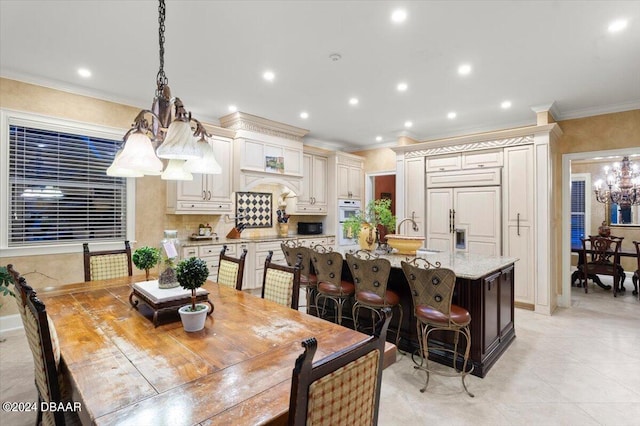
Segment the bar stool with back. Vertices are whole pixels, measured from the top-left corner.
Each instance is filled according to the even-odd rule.
[[[413,367],[426,372],[426,385],[419,391],[424,392],[429,384],[430,373],[453,377],[461,377],[464,390],[469,396],[474,397],[467,387],[465,380],[466,375],[473,371],[473,367],[467,371],[471,342],[470,328],[471,316],[467,310],[451,303],[456,281],[456,275],[451,269],[441,268],[439,263],[433,264],[422,258],[416,258],[409,262],[402,261],[401,265],[410,287],[413,300],[418,338],[421,350],[421,363]],[[437,347],[438,352],[446,352],[452,355],[454,373],[446,373],[431,369],[429,363],[429,336],[434,331],[448,331],[454,333],[453,348],[447,345]],[[465,338],[465,343],[461,369],[458,371],[459,357],[458,349],[460,335]]]
[[[344,303],[353,296],[355,289],[354,284],[348,281],[342,280],[342,274],[343,258],[341,253],[332,251],[332,250],[318,244],[312,249],[311,258],[318,281],[317,290],[318,292],[315,300],[317,315],[320,317],[319,303],[321,299],[330,300],[334,302],[336,306],[336,322],[342,325],[342,311]]]

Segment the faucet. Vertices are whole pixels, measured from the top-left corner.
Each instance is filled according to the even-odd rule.
[[[411,218],[406,218],[402,220],[401,220],[399,224],[397,225],[397,229],[396,234],[399,235],[400,233],[400,228],[403,223],[407,221],[409,221],[413,224],[412,227],[413,231],[417,232],[419,229],[417,223]]]

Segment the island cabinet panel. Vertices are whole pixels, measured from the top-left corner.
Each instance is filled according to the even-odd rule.
[[[489,353],[499,344],[500,332],[499,316],[500,308],[500,274],[499,272],[483,279],[482,282],[483,301],[484,305],[482,322],[484,322],[484,326],[482,332],[481,355],[484,356]]]

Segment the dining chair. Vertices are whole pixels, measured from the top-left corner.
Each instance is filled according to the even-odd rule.
[[[55,327],[47,313],[45,305],[38,299],[35,291],[27,284],[25,279],[14,270],[12,265],[8,265],[14,280],[16,291],[16,301],[21,312],[26,337],[33,356],[35,368],[34,372],[36,388],[38,392],[38,410],[36,424],[51,425],[81,425],[77,412],[70,410],[43,410],[43,405],[48,406],[52,404],[57,407],[61,406],[68,407],[77,407],[80,403],[73,403],[71,397],[71,384],[61,365],[61,359],[59,343]]]
[[[620,255],[621,245],[624,237],[619,237],[611,236],[607,237],[595,236],[591,236],[582,239],[582,255],[583,263],[579,267],[584,288],[585,293],[588,293],[588,288],[587,281],[590,275],[608,275],[613,277],[613,294],[615,298],[620,288],[624,283],[626,276],[620,262]],[[590,257],[586,256],[590,253]]]
[[[639,289],[640,281],[640,241],[633,241],[636,250],[636,254],[637,268],[633,275],[632,280],[634,287],[633,294],[637,296],[638,300],[640,300],[640,293]]]
[[[310,312],[312,305],[311,301],[315,299],[317,283],[317,276],[312,272],[311,257],[311,249],[303,246],[298,242],[294,240],[287,240],[281,244],[281,249],[289,266],[293,266],[296,264],[298,257],[302,257],[302,261],[300,265],[300,287],[305,289],[306,295],[306,306],[307,312]]]
[[[84,278],[86,282],[91,281],[102,280],[126,276],[132,276],[133,272],[132,263],[132,255],[129,241],[124,241],[124,249],[97,251],[89,252],[89,243],[83,243],[84,269]]]
[[[391,265],[389,260],[377,257],[364,250],[359,250],[352,254],[346,253],[346,261],[353,277],[355,289],[354,296],[354,303],[352,309],[354,328],[358,330],[359,315],[362,308],[371,312],[372,326],[382,317],[382,309],[388,307],[392,309],[397,307],[399,311],[399,319],[396,331],[396,338],[395,343],[397,348],[399,341],[399,334],[403,316],[403,309],[400,303],[400,298],[396,292],[388,289],[388,281],[391,270]]]
[[[247,249],[243,249],[239,258],[235,258],[227,255],[226,253],[228,246],[224,245],[220,253],[217,278],[218,283],[226,286],[235,288],[236,290],[241,291],[242,289],[245,261],[247,254]]]
[[[324,303],[328,300],[335,302],[336,312],[335,318],[337,324],[342,324],[344,303],[354,295],[355,288],[353,283],[342,279],[342,274],[343,258],[341,253],[332,251],[331,249],[318,245],[312,249],[311,258],[318,281],[316,298],[315,301],[317,316],[320,317],[320,300],[324,299]]]
[[[292,376],[288,422],[289,426],[318,425],[347,425],[366,426],[377,425],[385,345],[387,328],[391,318],[391,309],[383,308],[383,320],[378,322],[374,334],[365,340],[315,362],[313,360],[318,344],[315,338],[310,338],[302,342],[304,353],[300,355],[296,361]]]
[[[260,296],[264,299],[272,301],[296,310],[298,309],[301,271],[300,266],[302,262],[302,257],[298,256],[297,262],[292,266],[279,265],[271,262],[273,253],[270,249],[266,258],[264,266],[262,291]]]
[[[471,342],[470,324],[471,320],[470,313],[465,309],[452,303],[453,294],[456,282],[456,275],[452,270],[440,267],[440,263],[432,264],[423,258],[415,258],[410,261],[401,261],[401,265],[409,285],[412,294],[418,339],[420,346],[420,363],[413,367],[426,372],[426,382],[419,392],[425,392],[429,382],[430,374],[436,374],[453,377],[457,376],[461,377],[464,390],[471,398],[475,395],[469,391],[465,382],[465,377],[473,371],[473,367],[467,371]],[[440,353],[445,352],[452,354],[453,373],[444,372],[439,369],[431,369],[429,359],[430,350],[429,343],[429,335],[433,332],[453,332],[453,347],[442,345],[431,349]],[[460,336],[464,337],[464,353],[458,354]],[[462,355],[462,366],[458,371],[459,355]]]

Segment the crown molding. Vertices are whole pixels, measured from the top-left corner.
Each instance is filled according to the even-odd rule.
[[[279,137],[301,142],[303,137],[310,132],[309,130],[300,128],[242,112],[235,112],[222,117],[220,119],[221,126],[236,131],[242,130],[259,133],[272,136]]]

